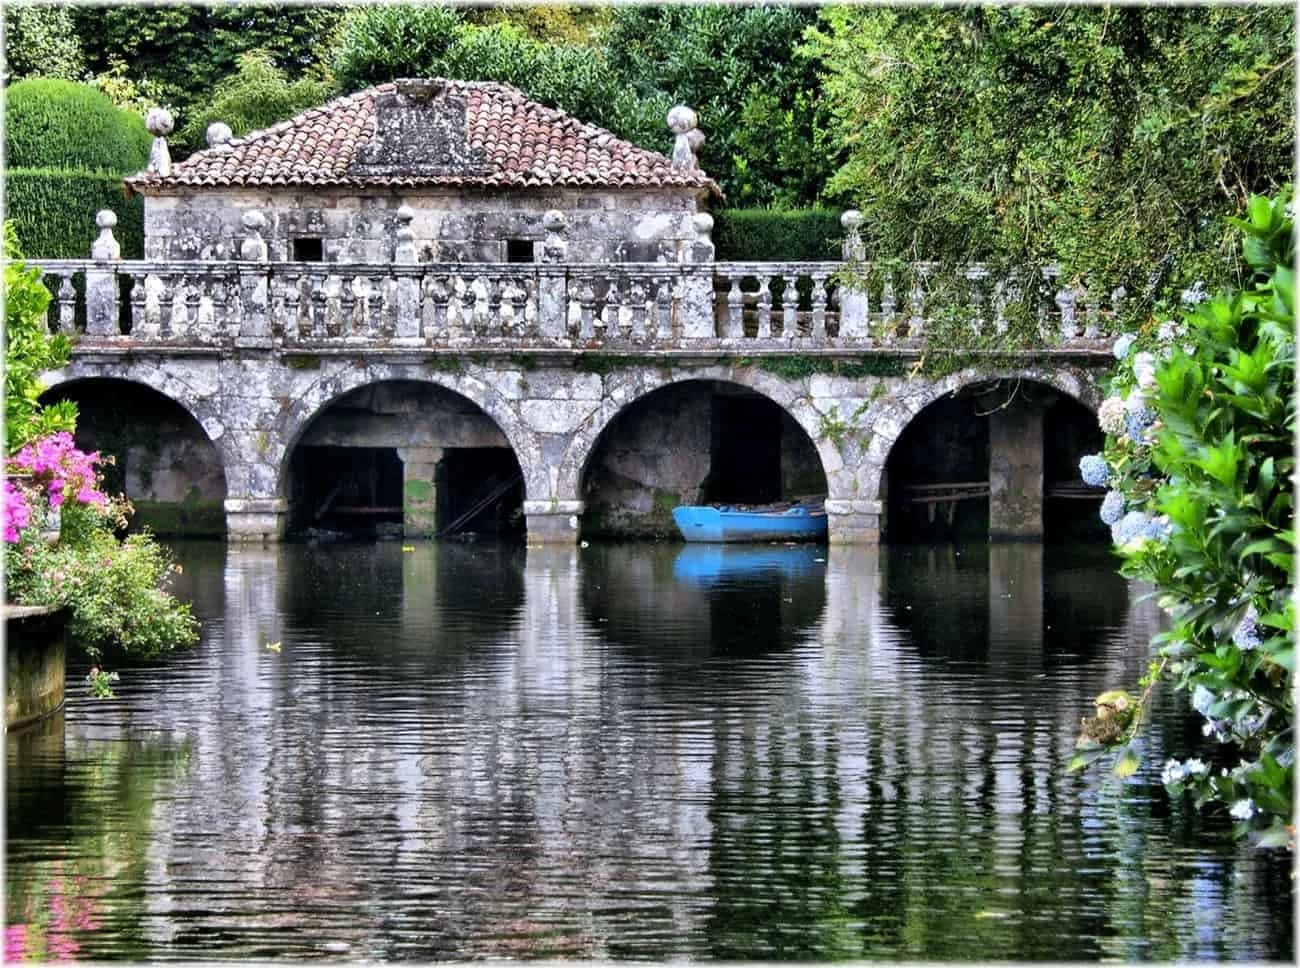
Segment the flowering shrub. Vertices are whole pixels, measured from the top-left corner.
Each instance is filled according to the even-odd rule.
[[[1235,222],[1245,233],[1244,257],[1255,274],[1252,288],[1193,303],[1179,323],[1167,322],[1121,338],[1114,349],[1121,362],[1103,409],[1106,453],[1083,458],[1080,472],[1090,484],[1104,479],[1112,488],[1101,506],[1127,575],[1155,583],[1160,604],[1171,617],[1171,630],[1156,639],[1160,651],[1143,682],[1145,693],[1122,710],[1098,700],[1098,715],[1085,720],[1072,769],[1116,753],[1115,772],[1123,777],[1137,770],[1136,742],[1146,701],[1157,681],[1170,680],[1189,695],[1208,742],[1200,757],[1166,762],[1161,778],[1172,795],[1191,794],[1197,805],[1225,809],[1239,830],[1267,846],[1293,845],[1294,531],[1293,499],[1295,387],[1292,223],[1282,199],[1252,198],[1247,220]]]
[[[41,406],[41,373],[67,362],[68,338],[48,334],[44,314],[50,298],[36,271],[24,269],[10,225],[5,225],[5,248],[10,260],[5,267],[6,333],[6,454],[3,504],[6,598],[19,604],[68,606],[70,635],[93,657],[110,647],[144,658],[197,640],[196,623],[189,609],[166,592],[173,568],[166,551],[145,534],[118,541],[115,532],[125,527],[131,506],[123,499],[111,499],[101,488],[99,472],[103,462],[98,452],[86,453],[76,448],[71,432],[76,412],[70,403]],[[60,513],[60,536],[56,545],[47,543],[38,532],[51,510]],[[97,694],[110,694],[113,673],[103,673],[92,686]]]

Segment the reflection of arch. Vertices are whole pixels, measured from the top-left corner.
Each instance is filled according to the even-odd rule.
[[[409,373],[396,368],[391,372],[376,373],[368,367],[344,370],[319,378],[298,394],[295,400],[278,415],[274,424],[275,434],[282,450],[274,456],[277,469],[276,494],[284,495],[289,460],[296,445],[313,421],[344,396],[368,386],[391,382],[411,382],[440,388],[468,400],[493,421],[505,437],[524,475],[527,500],[539,500],[550,497],[548,474],[540,459],[529,460],[536,450],[527,446],[533,437],[503,395],[483,381],[464,374],[440,374],[435,380],[417,371]]]
[[[658,369],[637,368],[612,374],[606,380],[606,389],[599,408],[587,418],[575,434],[560,462],[556,494],[562,496],[579,494],[583,476],[602,436],[616,418],[653,392],[676,384],[712,381],[742,386],[768,399],[786,412],[805,433],[817,452],[830,488],[832,473],[843,465],[840,453],[831,442],[818,436],[820,416],[807,395],[782,379],[755,369],[714,366],[690,370],[687,376]],[[837,497],[832,489],[830,497]]]
[[[213,402],[205,398],[187,381],[152,364],[135,363],[124,367],[104,367],[82,364],[74,364],[58,372],[56,381],[49,384],[43,392],[42,397],[92,381],[114,382],[138,385],[158,394],[191,418],[199,427],[216,454],[218,467],[221,472],[223,484],[228,489],[228,469],[234,456],[226,451],[226,428]]]
[[[879,500],[887,461],[894,446],[908,426],[926,407],[961,388],[999,380],[1024,380],[1048,386],[1076,400],[1095,413],[1100,403],[1100,393],[1090,374],[1083,376],[1070,370],[1026,368],[1019,370],[998,370],[992,372],[969,368],[917,387],[917,392],[900,395],[887,402],[883,400],[873,422],[876,432],[869,445],[863,464],[869,470],[861,484],[865,489],[861,497],[871,500]]]

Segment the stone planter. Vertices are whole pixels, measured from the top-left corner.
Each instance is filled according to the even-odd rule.
[[[63,707],[65,694],[67,609],[58,607],[5,605],[6,698],[5,727],[7,731],[39,721]]]

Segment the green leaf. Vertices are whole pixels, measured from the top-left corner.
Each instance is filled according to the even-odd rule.
[[[1115,764],[1112,771],[1115,776],[1121,778],[1127,778],[1136,772],[1140,763],[1140,758],[1137,752],[1131,747],[1127,747]]]

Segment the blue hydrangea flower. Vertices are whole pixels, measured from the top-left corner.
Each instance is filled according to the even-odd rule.
[[[1112,541],[1119,546],[1123,546],[1147,536],[1147,532],[1152,522],[1151,516],[1145,512],[1135,510],[1127,513],[1111,527]]]
[[[1079,462],[1080,473],[1083,481],[1090,486],[1104,486],[1109,479],[1110,475],[1109,469],[1104,458],[1099,453],[1083,456]]]
[[[1232,643],[1243,651],[1251,651],[1259,647],[1261,643],[1257,624],[1258,614],[1255,607],[1251,604],[1232,636]]]
[[[1114,525],[1122,516],[1124,512],[1124,498],[1122,492],[1111,490],[1105,495],[1100,510],[1100,518],[1106,525]]]
[[[1162,515],[1150,520],[1144,529],[1141,536],[1146,539],[1158,542],[1166,542],[1172,533],[1172,525],[1167,516]]]
[[[1214,695],[1206,686],[1198,683],[1195,687],[1191,698],[1191,702],[1194,709],[1203,716],[1208,716],[1208,712],[1214,703],[1215,699]]]
[[[1113,347],[1113,353],[1116,359],[1123,359],[1128,353],[1133,344],[1136,340],[1136,335],[1132,333],[1125,333],[1116,340]]]
[[[1235,801],[1230,808],[1229,812],[1232,817],[1238,820],[1246,821],[1251,819],[1255,813],[1255,806],[1252,800],[1248,799]]]
[[[1171,758],[1166,763],[1162,771],[1161,779],[1163,784],[1168,786],[1180,783],[1187,777],[1187,767],[1176,759]]]

